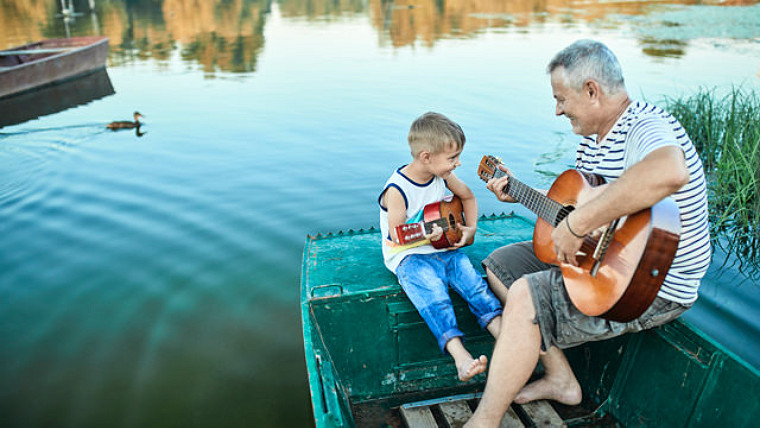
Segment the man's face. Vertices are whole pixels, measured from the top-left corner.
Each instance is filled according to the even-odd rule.
[[[550,73],[551,84],[553,95],[556,101],[555,115],[564,115],[569,119],[572,127],[572,131],[576,134],[586,136],[595,134],[591,121],[591,100],[587,93],[583,90],[577,90],[567,87],[564,76],[564,68],[560,67]]]

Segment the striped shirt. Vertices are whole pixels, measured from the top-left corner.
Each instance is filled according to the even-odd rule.
[[[670,145],[677,145],[683,150],[690,177],[689,183],[672,195],[679,208],[681,223],[681,235],[675,258],[658,294],[661,298],[683,304],[691,304],[696,300],[698,287],[710,263],[711,251],[709,236],[706,183],[702,163],[687,133],[678,121],[670,114],[656,106],[640,101],[633,101],[617,121],[605,138],[599,144],[593,137],[584,137],[578,148],[576,156],[576,170],[602,175],[609,183],[621,176],[626,170],[655,150]]]

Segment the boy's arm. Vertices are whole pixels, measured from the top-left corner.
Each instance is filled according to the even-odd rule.
[[[453,246],[460,247],[472,243],[477,229],[478,213],[478,207],[476,198],[470,188],[453,173],[452,173],[446,180],[447,187],[452,191],[452,193],[460,198],[462,202],[466,224],[462,226],[463,235],[461,240]]]
[[[394,243],[399,243],[396,231],[396,227],[406,223],[406,213],[407,207],[403,196],[398,189],[391,187],[386,190],[383,197],[383,201],[386,207],[388,213],[389,233]],[[433,231],[429,234],[425,233],[425,238],[432,241],[438,241],[444,232],[438,225],[433,225]]]
[[[398,238],[396,235],[396,227],[406,222],[406,207],[404,198],[400,191],[393,187],[389,187],[385,192],[383,196],[385,206],[387,210],[387,216],[389,229],[389,233],[393,242],[398,243]]]

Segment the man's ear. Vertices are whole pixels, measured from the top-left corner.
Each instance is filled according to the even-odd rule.
[[[598,100],[601,95],[600,85],[595,80],[589,79],[584,82],[582,91],[585,96],[587,96],[590,101],[594,101]]]

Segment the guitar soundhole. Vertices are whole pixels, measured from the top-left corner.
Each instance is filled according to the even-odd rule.
[[[453,214],[449,214],[448,218],[449,226],[449,230],[453,230],[454,229],[456,225],[456,221],[454,216]]]
[[[556,227],[564,220],[564,218],[568,216],[570,212],[571,212],[576,208],[573,206],[565,206],[558,212],[557,217],[553,226]]]

